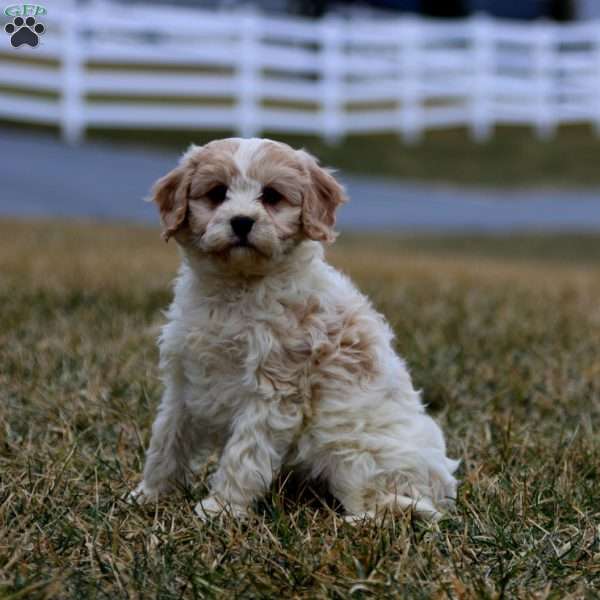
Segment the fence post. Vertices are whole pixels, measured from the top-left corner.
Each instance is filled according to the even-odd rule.
[[[83,15],[77,15],[72,7],[66,10],[61,22],[62,44],[61,70],[62,84],[61,113],[60,119],[61,135],[68,144],[78,144],[82,139],[85,132],[85,114],[83,82],[83,75],[85,59],[83,50],[78,21],[85,22]]]
[[[338,143],[344,132],[342,120],[342,104],[341,84],[344,79],[343,68],[344,67],[342,54],[341,25],[340,18],[333,15],[328,15],[322,19],[320,31],[321,35],[321,93],[322,99],[321,106],[325,141],[330,144]]]
[[[467,97],[471,95],[471,134],[473,139],[479,143],[489,140],[493,133],[494,122],[495,118],[493,107],[495,95],[495,44],[493,24],[489,17],[484,14],[476,14],[472,20],[473,84],[472,90],[465,90]]]
[[[420,74],[420,62],[422,58],[420,45],[421,39],[420,21],[413,17],[403,17],[399,23],[399,63],[401,71],[398,80],[399,87],[398,92],[398,122],[399,130],[404,141],[409,144],[417,143],[422,137],[424,125],[421,103]]]
[[[261,131],[260,114],[260,108],[258,102],[257,92],[259,88],[257,80],[261,75],[259,64],[260,41],[260,30],[259,15],[250,7],[242,15],[241,22],[239,61],[239,87],[238,110],[239,117],[238,126],[238,133],[243,137],[251,137],[256,135]]]
[[[546,140],[554,135],[556,127],[556,120],[554,112],[553,95],[553,50],[554,44],[552,24],[547,21],[539,21],[533,29],[534,49],[534,73],[537,102],[535,121],[536,132],[539,138]]]

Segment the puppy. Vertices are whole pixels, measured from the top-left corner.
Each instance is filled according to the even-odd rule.
[[[178,166],[155,184],[152,197],[159,207],[164,239],[175,238],[181,250],[182,262],[175,286],[175,296],[160,338],[160,366],[165,389],[153,427],[142,482],[133,494],[138,501],[151,500],[188,479],[191,459],[218,451],[218,467],[210,479],[210,495],[196,506],[196,512],[203,520],[223,512],[244,516],[253,501],[265,493],[283,464],[313,478],[324,479],[351,519],[375,515],[383,509],[412,509],[424,517],[437,518],[441,509],[455,498],[457,480],[452,476],[459,462],[447,458],[444,437],[438,425],[426,414],[405,365],[392,348],[392,330],[350,280],[325,262],[322,244],[334,241],[335,211],[346,199],[342,186],[307,153],[271,140],[231,138],[188,149]]]

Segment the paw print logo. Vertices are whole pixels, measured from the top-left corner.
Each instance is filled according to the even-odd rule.
[[[29,16],[25,20],[19,16],[13,19],[13,22],[6,25],[5,30],[7,34],[11,35],[10,41],[13,47],[18,47],[24,44],[35,47],[39,44],[39,36],[45,32],[45,27],[40,23],[36,23],[36,18]]]

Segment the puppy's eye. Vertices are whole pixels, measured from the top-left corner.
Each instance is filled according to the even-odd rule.
[[[263,188],[261,196],[263,204],[269,205],[270,206],[274,206],[278,204],[284,197],[278,191],[271,187]]]
[[[224,202],[226,198],[227,192],[227,186],[223,185],[217,185],[207,192],[206,195],[214,204],[220,204]]]

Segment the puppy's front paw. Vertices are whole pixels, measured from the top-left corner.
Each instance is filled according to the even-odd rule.
[[[146,504],[154,502],[158,500],[161,491],[155,489],[149,488],[143,480],[135,489],[126,496],[127,502],[131,504]]]
[[[214,496],[209,496],[197,504],[194,511],[199,518],[205,522],[213,518],[230,516],[238,518],[243,518],[247,516],[247,512],[246,509],[240,506],[230,504]]]
[[[403,511],[411,510],[420,518],[426,521],[434,522],[441,519],[442,515],[435,507],[431,499],[424,497],[413,498],[405,496],[397,496],[395,499],[395,506]]]

